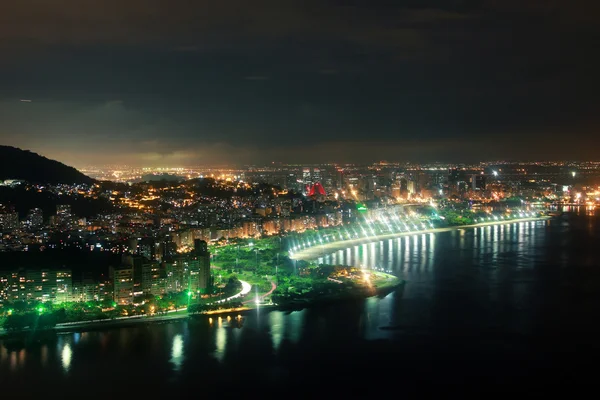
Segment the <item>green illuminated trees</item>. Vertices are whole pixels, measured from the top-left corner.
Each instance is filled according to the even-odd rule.
[[[36,330],[43,330],[53,328],[57,322],[57,318],[51,313],[46,314],[35,312],[24,313],[11,315],[6,318],[2,327],[8,331],[20,331],[25,329]]]

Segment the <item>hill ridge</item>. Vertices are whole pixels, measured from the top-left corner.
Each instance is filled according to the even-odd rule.
[[[73,167],[68,166],[58,161],[53,160],[29,150],[24,150],[16,147],[4,145],[0,145],[0,180],[7,180],[9,179],[22,180],[34,183],[59,184],[57,183],[70,184],[93,184],[95,180],[83,174]]]

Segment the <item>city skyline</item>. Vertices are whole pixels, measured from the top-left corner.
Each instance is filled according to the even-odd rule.
[[[134,163],[120,162],[101,162],[93,163],[83,161],[79,164],[71,164],[60,159],[55,159],[43,153],[38,153],[31,149],[14,147],[15,149],[32,153],[74,168],[87,175],[91,171],[98,173],[112,172],[121,170],[131,172],[177,174],[178,172],[207,170],[209,174],[215,171],[261,168],[295,167],[300,168],[304,166],[336,166],[341,168],[378,165],[385,166],[435,168],[448,168],[454,166],[480,166],[506,164],[551,165],[588,164],[595,165],[600,163],[597,158],[591,157],[586,159],[580,158],[515,158],[511,157],[486,159],[478,158],[456,159],[452,157],[442,158],[425,161],[417,161],[413,159],[379,159],[375,157],[358,162],[348,161],[341,162],[333,160],[311,161],[302,160],[291,162],[272,161],[256,162],[234,162],[196,163],[192,161],[186,162],[176,161],[155,163],[151,162]]]
[[[397,161],[474,161],[484,159],[593,159],[598,127],[596,94],[599,84],[595,54],[597,8],[580,1],[545,5],[527,2],[421,2],[354,2],[351,7],[332,2],[223,1],[216,4],[149,1],[107,2],[82,8],[71,0],[48,3],[30,0],[1,5],[0,35],[5,60],[0,64],[0,135],[2,143],[28,149],[79,168],[92,164],[119,163],[149,167],[181,165],[284,162],[296,163]]]

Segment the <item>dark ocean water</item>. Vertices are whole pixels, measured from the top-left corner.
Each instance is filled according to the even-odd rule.
[[[105,398],[166,395],[199,396],[210,393],[254,398],[277,396],[295,397],[301,393],[357,395],[362,389],[369,393],[392,393],[397,398],[403,393],[422,393],[451,385],[461,393],[480,389],[489,394],[526,387],[545,392],[555,385],[566,385],[575,391],[596,380],[600,343],[600,222],[595,214],[583,211],[558,219],[414,236],[358,246],[326,257],[323,261],[382,268],[406,279],[405,289],[386,296],[289,313],[261,311],[246,316],[241,328],[224,320],[211,326],[183,321],[98,331],[60,334],[55,341],[15,351],[0,344],[0,389],[4,394]]]

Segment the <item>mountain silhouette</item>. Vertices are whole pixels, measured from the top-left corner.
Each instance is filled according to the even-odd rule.
[[[0,180],[7,180],[11,179],[27,181],[31,183],[52,184],[93,184],[95,180],[83,174],[74,168],[29,151],[9,146],[0,145]]]

